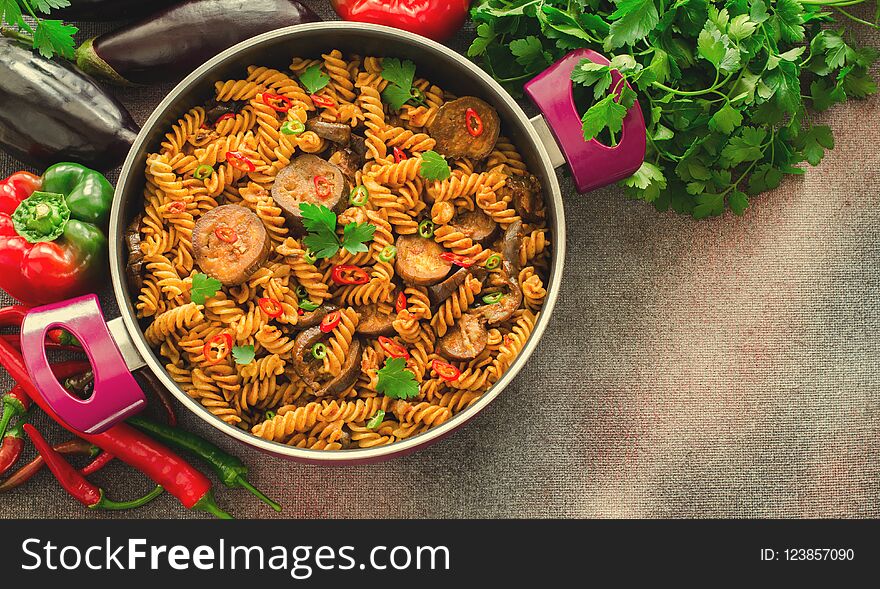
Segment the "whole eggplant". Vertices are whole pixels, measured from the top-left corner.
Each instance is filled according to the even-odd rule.
[[[78,71],[66,61],[47,59],[37,54],[29,47],[15,40],[0,37],[0,125],[0,148],[22,162],[41,168],[62,161],[74,161],[90,167],[105,170],[116,166],[125,158],[138,132],[138,127],[126,109],[113,97],[108,94],[92,79]]]
[[[321,20],[316,14],[297,0],[189,0],[106,34],[86,40],[76,51],[76,62],[82,71],[111,82],[124,85],[157,83],[178,80],[218,53],[244,40],[265,32],[288,26]]]
[[[172,4],[179,3],[183,0],[69,0],[70,5],[62,8],[53,9],[51,13],[54,18],[60,18],[67,21],[110,21],[137,18],[157,11]]]

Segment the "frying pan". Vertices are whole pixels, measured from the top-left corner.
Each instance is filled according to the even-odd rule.
[[[563,204],[555,169],[567,162],[579,193],[624,179],[638,169],[644,157],[646,140],[643,115],[637,102],[627,113],[618,145],[610,148],[596,141],[584,142],[569,75],[582,58],[608,65],[608,59],[586,48],[570,53],[526,85],[525,91],[542,114],[531,119],[498,84],[466,58],[424,37],[388,27],[349,22],[329,22],[300,25],[269,32],[232,47],[202,65],[173,89],[146,121],[123,166],[115,194],[110,223],[110,253],[112,285],[122,317],[106,321],[94,294],[32,310],[22,326],[22,350],[30,375],[56,413],[75,430],[96,433],[141,410],[147,402],[131,373],[137,369],[151,370],[185,407],[225,434],[270,454],[308,463],[345,464],[372,462],[413,452],[450,434],[473,418],[498,396],[526,363],[547,326],[558,295],[565,256],[565,225]],[[125,227],[143,207],[144,167],[147,153],[155,151],[168,128],[190,108],[213,97],[215,80],[240,79],[247,66],[255,63],[285,70],[293,56],[316,56],[335,48],[350,54],[402,57],[416,62],[420,76],[457,95],[476,95],[498,109],[504,134],[516,145],[529,169],[542,183],[552,241],[551,265],[545,302],[530,338],[510,368],[477,402],[448,421],[417,436],[385,446],[329,452],[297,448],[262,439],[218,419],[196,400],[189,397],[166,372],[161,361],[147,343],[132,304],[138,294],[130,292],[125,279],[127,253],[123,241]],[[69,395],[52,375],[43,343],[47,331],[55,327],[65,327],[79,339],[95,370],[94,394],[86,401]],[[614,85],[621,78],[613,71]]]

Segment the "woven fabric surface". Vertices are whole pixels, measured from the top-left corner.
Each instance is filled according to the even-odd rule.
[[[816,168],[753,201],[745,216],[696,221],[626,199],[617,187],[578,196],[569,177],[560,174],[568,225],[568,255],[558,304],[536,352],[521,373],[490,407],[453,435],[416,454],[374,465],[352,467],[306,466],[264,455],[227,438],[181,408],[181,424],[237,454],[251,467],[251,481],[284,505],[283,518],[634,517],[879,517],[880,508],[880,248],[880,98],[840,106],[819,120],[833,128],[837,145]],[[0,499],[0,517],[174,518],[203,516],[186,510],[167,494],[143,509],[125,513],[90,512],[64,494],[45,471],[24,487]],[[123,465],[113,464],[96,478],[115,499],[131,498],[149,489],[150,483]],[[114,90],[141,124],[171,86]],[[279,517],[244,491],[218,488],[219,502],[238,517]],[[65,435],[38,413],[32,421],[58,441]],[[119,315],[111,291],[99,290],[107,317]],[[853,26],[863,44],[880,45],[880,34]],[[79,22],[81,39],[113,27]],[[0,178],[21,167],[0,153]],[[466,29],[449,45],[464,52],[471,33]],[[333,17],[325,1],[306,2],[326,19]],[[12,383],[3,371],[0,384],[5,391]],[[0,304],[11,300],[0,291]]]

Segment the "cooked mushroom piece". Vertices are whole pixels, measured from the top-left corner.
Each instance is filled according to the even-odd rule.
[[[493,325],[510,319],[520,306],[523,298],[523,294],[518,282],[518,273],[510,261],[504,259],[503,268],[507,277],[506,282],[508,286],[508,292],[503,295],[500,301],[479,308],[478,312],[488,323]]]
[[[242,284],[267,260],[270,250],[270,240],[264,225],[257,215],[249,209],[238,205],[221,205],[202,215],[194,226],[192,235],[193,257],[194,263],[206,274],[229,286]]]
[[[323,396],[329,394],[337,394],[342,392],[349,388],[356,380],[360,372],[360,363],[363,347],[359,338],[354,338],[351,343],[346,359],[342,366],[340,374],[322,386],[316,393],[317,396]]]
[[[143,214],[138,214],[127,227],[124,236],[125,241],[128,253],[128,258],[125,271],[127,282],[129,289],[135,292],[139,292],[143,286],[144,255],[141,249],[141,237],[140,230],[143,217]]]
[[[356,332],[369,337],[376,337],[382,335],[388,335],[394,332],[393,323],[397,315],[382,313],[376,304],[371,304],[354,308],[360,317],[356,330]]]
[[[315,366],[311,363],[306,361],[305,357],[311,353],[311,348],[317,343],[326,335],[321,330],[318,325],[308,328],[300,332],[296,337],[294,341],[294,345],[290,352],[293,359],[293,367],[294,371],[308,386],[314,390],[318,390],[321,386],[317,380],[317,371]]]
[[[439,340],[438,351],[441,355],[454,360],[471,360],[477,357],[485,349],[488,339],[488,333],[484,325],[485,319],[471,313],[465,313],[451,329]]]
[[[450,226],[475,242],[485,247],[494,239],[498,226],[496,222],[488,215],[478,208],[458,215],[451,220]]]
[[[428,286],[441,282],[449,273],[453,264],[439,257],[445,250],[433,240],[423,238],[417,235],[405,235],[398,237],[396,242],[397,252],[395,268],[397,273],[409,286]]]
[[[366,144],[366,140],[363,136],[356,134],[352,134],[350,148],[358,157],[364,158],[368,151]]]
[[[293,232],[301,236],[305,233],[300,208],[301,203],[323,205],[332,210],[339,210],[346,184],[341,168],[317,156],[306,154],[296,158],[278,173],[271,191],[272,196],[276,203],[282,210]]]
[[[539,209],[541,185],[539,180],[533,175],[527,176],[512,176],[507,179],[503,191],[510,194],[513,206],[518,215],[527,222],[538,222],[544,218]]]
[[[336,151],[328,158],[329,163],[338,166],[342,172],[349,186],[354,186],[356,183],[357,172],[361,171],[366,160],[362,155],[359,155],[349,148],[344,148]]]
[[[343,145],[348,145],[351,139],[352,132],[350,126],[346,124],[329,122],[314,118],[307,120],[305,125],[306,129],[329,141]]]
[[[520,252],[523,240],[523,233],[522,222],[518,220],[511,224],[505,232],[503,240],[503,252],[504,258],[511,263],[517,275],[520,269]]]
[[[426,130],[436,141],[435,150],[442,155],[453,158],[466,157],[477,159],[485,158],[493,150],[499,135],[500,121],[497,111],[485,101],[475,97],[468,96],[444,103],[439,109],[436,116]]]
[[[428,287],[428,294],[432,305],[439,305],[455,293],[459,287],[463,284],[468,275],[472,275],[480,281],[485,280],[487,272],[484,267],[472,267],[470,268],[460,268],[450,276],[440,283]]]
[[[236,100],[223,102],[212,99],[205,107],[205,116],[206,120],[210,125],[214,125],[220,117],[229,114],[235,115],[241,112],[244,107],[248,104],[246,101]]]

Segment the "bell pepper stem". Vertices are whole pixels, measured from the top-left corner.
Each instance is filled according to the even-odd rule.
[[[216,504],[212,491],[209,490],[193,507],[197,509],[213,515],[219,519],[235,519],[230,514],[224,511]]]
[[[139,498],[127,501],[118,502],[106,498],[102,489],[99,502],[88,507],[92,509],[113,510],[127,510],[141,507],[152,501],[164,492],[164,488],[158,484],[151,492]]]
[[[241,476],[240,475],[236,477],[235,481],[238,485],[252,493],[252,494],[265,503],[277,512],[281,512],[282,508],[280,504],[276,503],[255,487],[251,483]]]

